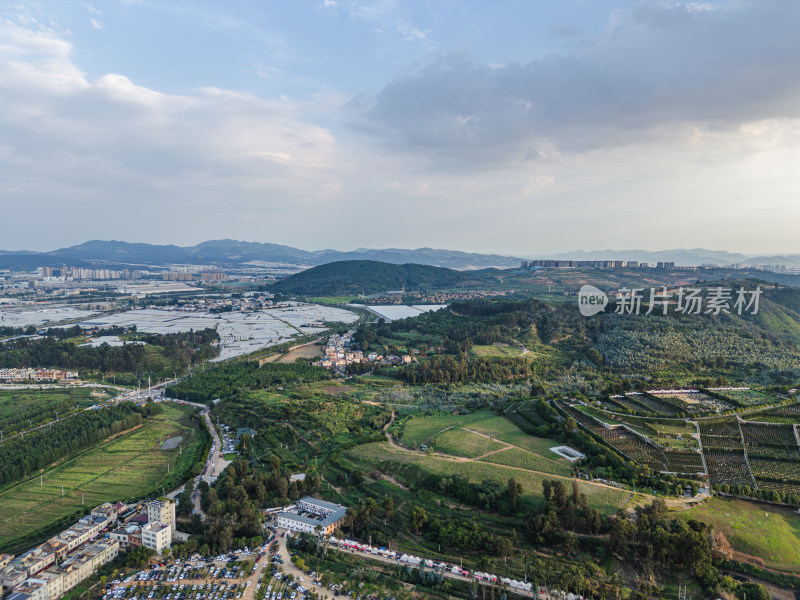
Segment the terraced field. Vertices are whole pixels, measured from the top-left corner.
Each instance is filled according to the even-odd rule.
[[[165,404],[163,413],[141,427],[121,435],[47,470],[43,473],[0,493],[0,549],[12,547],[51,523],[72,515],[84,507],[93,507],[103,502],[137,498],[153,489],[167,476],[167,463],[173,471],[177,462],[191,457],[202,439],[191,426],[188,416],[193,409]],[[183,450],[160,450],[160,442],[175,435],[183,435]]]

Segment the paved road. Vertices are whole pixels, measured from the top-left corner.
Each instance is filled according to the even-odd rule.
[[[201,413],[213,438],[212,449],[206,462],[203,475],[196,479],[193,491],[194,505],[194,512],[200,515],[201,519],[206,520],[206,515],[200,505],[200,494],[198,488],[200,481],[204,481],[210,485],[219,475],[229,463],[222,458],[222,446],[220,438],[210,418],[210,412],[208,408],[204,406],[205,410]]]
[[[296,580],[300,577],[304,578],[301,584],[311,591],[315,593],[321,598],[328,600],[333,600],[333,592],[329,589],[321,586],[317,586],[312,583],[309,577],[300,570],[295,564],[291,562],[289,552],[286,546],[289,532],[279,528],[276,535],[279,542],[279,554],[284,562],[282,566],[284,573],[293,575]],[[281,538],[280,534],[286,532],[285,536]]]
[[[283,567],[284,572],[293,574],[297,579],[298,575],[305,577],[304,585],[321,596],[329,600],[333,600],[333,593],[328,589],[317,586],[309,585],[308,577],[303,574],[289,559],[289,553],[286,547],[287,537],[279,538],[280,544],[280,554],[284,561]],[[397,559],[393,559],[386,557],[356,550],[346,549],[330,548],[328,552],[335,551],[347,554],[352,554],[365,559],[392,565],[405,565]],[[469,583],[476,581],[476,580],[446,571],[441,574],[446,578]],[[529,598],[535,597],[534,591],[526,592],[522,590],[507,588],[508,592],[520,595]],[[477,581],[478,584],[486,586],[491,586],[491,582],[481,581]],[[540,597],[549,600],[549,594],[545,594]],[[278,529],[278,535],[285,530]],[[494,584],[499,588],[501,584]]]

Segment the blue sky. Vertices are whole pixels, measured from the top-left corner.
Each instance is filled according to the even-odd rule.
[[[23,2],[0,2],[0,204],[6,223],[37,223],[34,229],[3,226],[0,249],[52,249],[95,238],[185,244],[221,237],[288,244],[306,249],[427,246],[528,255],[576,249],[706,247],[753,253],[800,252],[796,231],[800,218],[800,37],[800,4],[792,2],[528,1],[208,1],[132,0]]]

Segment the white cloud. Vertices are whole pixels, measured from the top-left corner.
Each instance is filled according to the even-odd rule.
[[[5,20],[0,25],[6,43],[0,48],[0,96],[4,100],[0,120],[3,143],[0,177],[19,211],[32,202],[43,206],[51,203],[52,189],[60,189],[59,197],[73,198],[82,191],[83,201],[95,204],[101,197],[109,209],[126,212],[138,210],[136,205],[157,201],[160,210],[179,211],[187,209],[190,203],[223,201],[231,194],[237,194],[239,203],[253,203],[267,212],[286,197],[309,197],[335,188],[336,139],[328,130],[302,120],[302,104],[264,100],[248,94],[215,88],[203,88],[182,95],[166,94],[138,85],[121,74],[109,73],[92,81],[71,62],[69,44],[47,29],[27,29]]]
[[[625,11],[614,11],[602,33],[582,38],[568,55],[552,54],[524,64],[484,65],[463,54],[446,54],[388,83],[371,101],[360,98],[351,106],[356,113],[354,126],[384,142],[387,148],[427,153],[442,167],[492,167],[513,161],[519,163],[556,151],[581,152],[640,143],[664,144],[691,131],[734,131],[747,123],[766,119],[800,118],[800,9],[800,3],[776,2],[731,4],[724,10],[709,10],[699,5],[640,3]],[[470,115],[469,127],[464,127],[464,115]]]
[[[90,22],[95,29],[102,30],[104,27],[103,23],[97,19],[91,19]]]
[[[169,94],[119,69],[99,76],[85,74],[73,57],[72,34],[31,15],[0,18],[0,184],[5,221],[36,222],[36,243],[27,228],[4,228],[1,247],[64,245],[94,237],[185,243],[218,237],[256,239],[306,247],[435,246],[525,254],[582,247],[682,245],[772,251],[780,240],[794,240],[800,216],[796,167],[800,162],[800,111],[794,12],[784,11],[785,24],[775,24],[766,4],[709,12],[639,6],[614,15],[602,34],[579,40],[570,55],[554,55],[526,64],[483,65],[463,55],[447,54],[390,82],[379,94],[346,101],[339,90],[329,88],[298,102],[275,80],[268,85],[276,100],[214,85]],[[219,25],[208,15],[199,22],[253,42],[273,38],[233,17]],[[377,11],[369,23],[385,23],[387,35],[399,35],[398,4],[386,2],[365,7]],[[271,65],[282,47],[278,39],[262,60]],[[263,65],[262,77],[285,75]],[[356,131],[342,124],[355,113]]]

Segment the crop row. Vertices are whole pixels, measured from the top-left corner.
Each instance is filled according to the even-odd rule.
[[[800,460],[795,462],[773,461],[748,457],[752,472],[756,480],[779,481],[784,481],[800,483]]]
[[[704,453],[706,465],[708,469],[709,477],[712,485],[717,486],[724,484],[735,485],[743,485],[754,486],[754,480],[746,462],[744,451],[716,449],[704,449]]]
[[[793,426],[788,424],[770,424],[744,421],[739,424],[744,438],[744,442],[748,447],[761,445],[778,446],[788,448],[798,449],[798,445]]]

